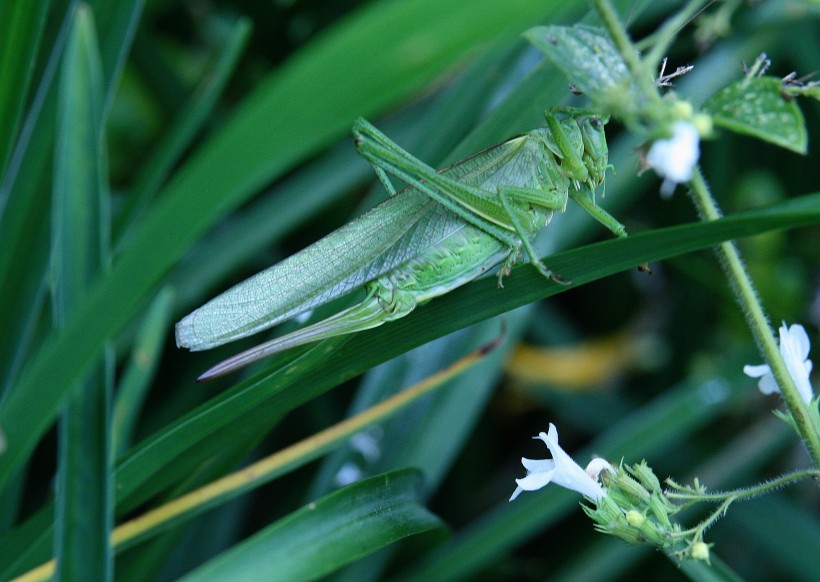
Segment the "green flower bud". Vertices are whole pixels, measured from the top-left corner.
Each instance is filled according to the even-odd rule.
[[[634,527],[639,527],[643,525],[647,518],[641,513],[635,510],[630,510],[625,513],[626,520],[628,524]]]
[[[701,541],[692,545],[690,552],[692,559],[699,560],[709,563],[709,556],[710,552],[709,545]]]
[[[644,460],[628,469],[631,474],[642,484],[644,488],[651,492],[659,491],[661,489],[661,485],[658,479],[654,473]]]

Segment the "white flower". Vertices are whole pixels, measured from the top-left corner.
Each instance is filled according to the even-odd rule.
[[[674,124],[672,137],[664,139],[658,139],[652,144],[646,157],[647,166],[653,168],[658,175],[665,179],[660,190],[663,196],[670,196],[677,184],[690,181],[693,174],[693,169],[699,158],[699,133],[692,123],[685,121],[679,121]]]
[[[779,329],[780,343],[780,351],[789,372],[804,402],[810,404],[812,397],[812,388],[808,378],[812,368],[812,362],[808,358],[810,347],[808,336],[802,325],[794,324],[788,327],[784,321]],[[761,378],[758,385],[760,390],[763,394],[770,394],[780,391],[769,366],[764,364],[755,366],[749,365],[744,366],[743,370],[745,374],[753,378]]]
[[[550,422],[548,433],[541,432],[535,439],[539,439],[545,442],[549,449],[553,458],[549,460],[533,460],[522,457],[522,463],[528,472],[526,477],[515,480],[518,486],[512,495],[510,501],[514,500],[522,491],[533,491],[541,488],[552,482],[569,489],[576,491],[596,502],[607,495],[596,479],[598,473],[604,469],[612,471],[611,465],[600,459],[594,459],[585,471],[567,455],[559,445],[556,427]]]

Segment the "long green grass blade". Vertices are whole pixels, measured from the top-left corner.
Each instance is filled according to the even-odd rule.
[[[105,154],[102,148],[104,87],[93,17],[89,9],[82,5],[76,9],[61,69],[58,97],[57,128],[54,170],[51,270],[53,311],[57,327],[62,328],[92,280],[108,262],[109,213],[107,204]],[[113,561],[109,538],[113,521],[109,410],[111,382],[108,366],[102,363],[85,378],[75,382],[67,400],[59,425],[59,457],[57,482],[55,544],[59,578],[65,580],[110,580],[113,573]]]
[[[121,376],[112,413],[112,446],[115,458],[120,456],[132,443],[133,435],[152,381],[155,377],[165,337],[165,333],[172,322],[171,307],[175,296],[171,288],[163,288],[149,306],[135,338],[130,359]]]
[[[48,222],[42,219],[50,213],[50,184],[56,103],[53,82],[66,38],[74,3],[56,3],[39,1],[35,3],[4,2],[3,9],[20,10],[28,17],[37,17],[37,10],[51,8],[49,16],[53,30],[46,29],[43,42],[44,63],[37,82],[36,91],[25,113],[26,118],[9,167],[0,181],[0,278],[6,282],[0,289],[0,321],[6,322],[0,331],[0,351],[11,356],[0,360],[0,392],[9,390],[27,358],[36,333],[35,328],[45,295],[45,273],[48,248]],[[140,0],[118,0],[114,2],[100,2],[107,16],[107,25],[98,29],[101,41],[112,53],[104,53],[105,94],[110,96],[130,42],[129,32],[136,26],[136,17],[142,5]],[[34,55],[26,56],[9,52],[16,64],[8,71],[14,71],[17,65],[35,68]],[[24,85],[16,86],[11,80],[4,88],[14,88],[16,97],[25,98]],[[3,35],[3,39],[15,39],[18,33],[26,33],[24,27],[9,35]],[[3,20],[5,24],[16,27],[18,23]]]
[[[136,31],[142,12],[146,0],[89,0],[88,5],[95,18],[99,35],[100,55],[103,78],[105,79],[104,110],[108,109],[118,83]]]
[[[24,108],[28,95],[46,16],[49,8],[50,0],[10,0],[0,5],[0,71],[3,71],[3,81],[0,85],[0,184],[3,183],[7,165],[19,130],[22,125]],[[0,195],[0,216],[2,216],[5,202]]]

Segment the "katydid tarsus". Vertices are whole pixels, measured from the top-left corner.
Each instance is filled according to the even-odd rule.
[[[547,278],[560,283],[562,278],[548,269],[536,255],[532,245],[536,234],[546,226],[556,211],[562,212],[571,198],[618,237],[627,236],[623,225],[594,203],[595,190],[602,184],[609,160],[604,130],[605,120],[589,111],[556,109],[546,112],[547,126],[515,137],[438,171],[411,156],[365,120],[357,120],[353,129],[357,150],[373,167],[391,196],[368,212],[301,251],[233,287],[183,318],[176,326],[177,346],[201,351],[257,333],[364,286],[367,295],[362,302],[321,321],[249,349],[217,365],[200,376],[199,381],[220,376],[275,353],[318,340],[372,328],[404,316],[420,304],[460,286],[499,266],[497,277],[500,287],[523,249],[532,265]],[[387,175],[399,178],[411,186],[396,193]]]

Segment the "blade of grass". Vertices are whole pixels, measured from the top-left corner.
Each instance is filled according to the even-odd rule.
[[[52,173],[50,165],[53,152],[55,99],[53,81],[66,38],[74,2],[52,5],[38,0],[35,8],[39,8],[41,4],[51,6],[50,18],[60,23],[52,38],[45,38],[48,57],[37,81],[37,90],[28,110],[7,171],[0,182],[0,279],[5,282],[0,288],[0,321],[5,322],[0,331],[0,352],[10,356],[0,359],[0,394],[10,389],[30,351],[35,327],[45,294],[44,278],[48,241],[47,221],[42,220],[49,212],[50,177]],[[110,95],[130,42],[130,34],[136,25],[136,16],[141,9],[142,0],[119,0],[115,2],[98,2],[106,14],[106,27],[100,28],[101,43],[111,52],[104,55],[105,93]],[[36,15],[29,2],[3,3],[5,9],[13,9],[17,4],[31,16]],[[24,64],[23,56],[9,53],[16,62]],[[12,83],[3,86],[21,89]]]
[[[76,9],[62,64],[58,93],[57,132],[55,147],[51,268],[53,312],[57,328],[62,328],[92,279],[108,261],[108,242],[109,218],[105,188],[106,175],[103,150],[103,81],[93,17],[88,7],[81,4]],[[77,381],[66,403],[59,425],[59,445],[55,529],[55,551],[59,565],[58,578],[66,580],[110,580],[113,573],[113,556],[109,541],[113,521],[109,410],[111,385],[110,365],[102,364],[87,377]]]
[[[134,35],[140,20],[145,0],[88,0],[88,4],[94,16],[99,33],[99,42],[102,72],[105,84],[103,111],[108,111],[111,102],[133,41]]]
[[[112,544],[119,553],[149,538],[178,525],[300,467],[323,455],[347,440],[356,433],[397,413],[423,396],[446,387],[448,381],[481,362],[497,348],[503,338],[497,337],[491,342],[483,345],[447,368],[439,371],[400,393],[379,403],[360,413],[235,472],[152,510],[117,527],[112,536]],[[30,578],[46,578],[53,575],[54,559],[47,563],[31,569]]]
[[[49,8],[50,0],[9,0],[0,4],[0,71],[3,71],[3,83],[0,83],[0,184],[3,183],[8,162],[19,130],[23,122],[23,112],[29,93],[30,84],[45,21]],[[0,198],[0,218],[6,202]]]
[[[171,323],[174,294],[170,287],[161,290],[148,308],[136,336],[129,361],[122,373],[112,414],[112,434],[114,457],[118,458],[130,446],[137,421],[142,410],[143,404],[155,375],[165,338],[165,332]]]
[[[128,236],[127,232],[143,215],[159,189],[194,138],[201,130],[216,104],[237,64],[238,60],[246,45],[251,31],[251,22],[245,19],[238,19],[226,34],[222,49],[213,67],[201,81],[192,96],[182,107],[160,143],[156,147],[150,160],[139,172],[123,209],[117,216],[114,226],[114,236],[117,240]]]
[[[6,323],[0,329],[0,350],[9,357],[0,358],[0,376],[3,396],[9,391],[28,353],[41,305],[45,295],[45,273],[48,250],[48,222],[42,219],[49,214],[51,166],[53,155],[53,138],[56,110],[56,97],[53,84],[71,21],[71,11],[65,10],[52,46],[49,47],[47,60],[7,170],[0,185],[0,279],[6,283],[0,287],[0,319]]]

